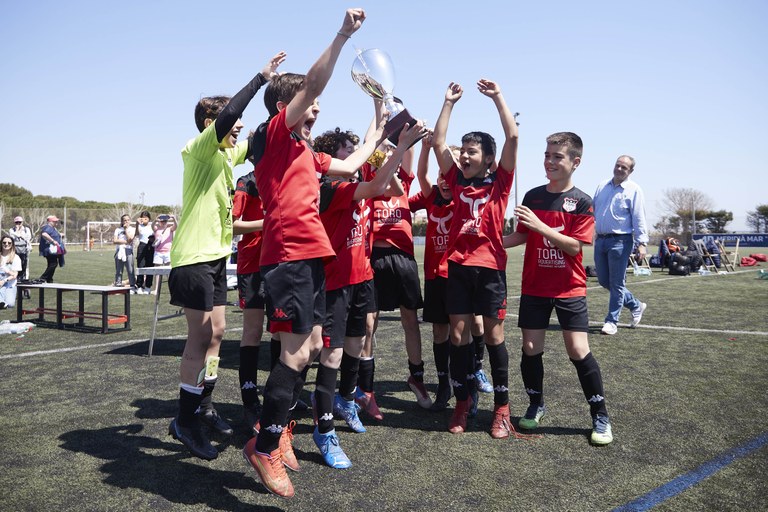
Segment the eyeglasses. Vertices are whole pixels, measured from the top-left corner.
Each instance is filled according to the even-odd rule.
[[[2,245],[13,245],[13,243],[11,242],[4,242],[6,241],[2,242]]]
[[[22,221],[16,221],[15,224],[22,224]]]

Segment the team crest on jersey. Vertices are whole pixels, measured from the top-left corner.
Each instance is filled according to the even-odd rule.
[[[576,198],[565,197],[564,199],[563,206],[563,210],[570,213],[571,212],[575,211],[576,208],[578,203],[578,199]]]

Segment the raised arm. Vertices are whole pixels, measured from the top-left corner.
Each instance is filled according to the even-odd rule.
[[[435,125],[433,136],[433,145],[441,174],[447,172],[454,163],[453,155],[446,143],[447,132],[451,113],[454,105],[461,97],[463,93],[462,86],[451,81],[446,92],[442,108]]]
[[[343,45],[361,26],[365,18],[365,10],[358,8],[346,10],[343,23],[333,40],[308,71],[301,88],[286,108],[286,124],[289,129],[298,123],[305,111],[311,106],[324,90],[332,74]]]
[[[234,126],[237,120],[241,118],[245,109],[258,90],[274,76],[278,67],[286,59],[286,53],[281,51],[270,59],[261,71],[244,87],[239,92],[233,96],[217,117],[215,126],[216,130],[217,139],[220,143],[227,135]]]
[[[491,98],[494,102],[499,113],[500,118],[505,135],[505,139],[499,160],[499,166],[509,172],[515,171],[517,153],[518,139],[518,131],[516,122],[504,99],[500,88],[497,83],[486,79],[480,79],[477,84],[478,90],[483,94]]]
[[[423,136],[426,130],[421,120],[412,127],[406,125],[401,132],[398,140],[398,144],[391,155],[377,172],[375,177],[369,182],[363,182],[359,184],[355,192],[354,199],[357,200],[374,197],[381,195],[389,188],[389,184],[400,165],[404,156],[409,150],[410,146]]]
[[[433,133],[429,129],[427,135],[422,139],[421,150],[419,156],[417,167],[417,178],[419,182],[422,194],[426,197],[428,196],[432,188],[432,183],[428,177],[429,155],[432,145]]]
[[[344,160],[333,158],[329,167],[328,174],[345,177],[352,177],[373,153],[383,139],[386,119],[382,119],[375,131],[369,135],[364,144]]]

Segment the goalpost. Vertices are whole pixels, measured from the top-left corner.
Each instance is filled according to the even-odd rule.
[[[100,247],[103,247],[104,243],[104,234],[111,234],[108,238],[108,244],[112,245],[112,237],[111,235],[117,227],[118,227],[122,224],[117,221],[88,221],[86,227],[86,236],[84,246],[84,250],[93,250],[93,246],[97,240],[92,240],[92,234],[97,233],[99,237],[98,242]]]

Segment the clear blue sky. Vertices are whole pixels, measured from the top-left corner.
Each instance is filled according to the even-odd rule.
[[[16,183],[35,193],[90,200],[139,202],[142,192],[148,205],[181,202],[181,147],[194,135],[193,108],[200,96],[236,93],[278,49],[289,53],[283,71],[305,72],[339,29],[345,7],[364,7],[369,18],[344,49],[331,82],[321,98],[321,113],[313,134],[338,126],[363,134],[372,113],[371,102],[349,77],[355,49],[380,48],[390,53],[398,74],[396,92],[413,114],[434,124],[448,82],[462,83],[466,92],[454,111],[448,141],[456,141],[468,130],[483,130],[501,138],[501,128],[492,102],[474,90],[474,82],[482,77],[498,81],[511,110],[520,112],[519,195],[545,181],[542,162],[545,136],[556,131],[575,131],[586,142],[583,162],[574,178],[578,187],[591,195],[600,180],[610,177],[614,161],[619,154],[633,154],[638,163],[633,177],[646,191],[649,221],[656,222],[664,189],[692,186],[712,197],[716,209],[732,210],[736,219],[728,228],[743,229],[746,212],[768,202],[765,124],[768,114],[767,1],[754,1],[544,2],[428,2],[391,0],[387,2],[276,2],[234,1],[217,4],[192,0],[115,2],[93,1],[53,2],[8,2],[0,19],[0,96],[4,99],[0,146],[0,181]],[[267,116],[260,92],[242,118],[247,128],[253,128]]]

